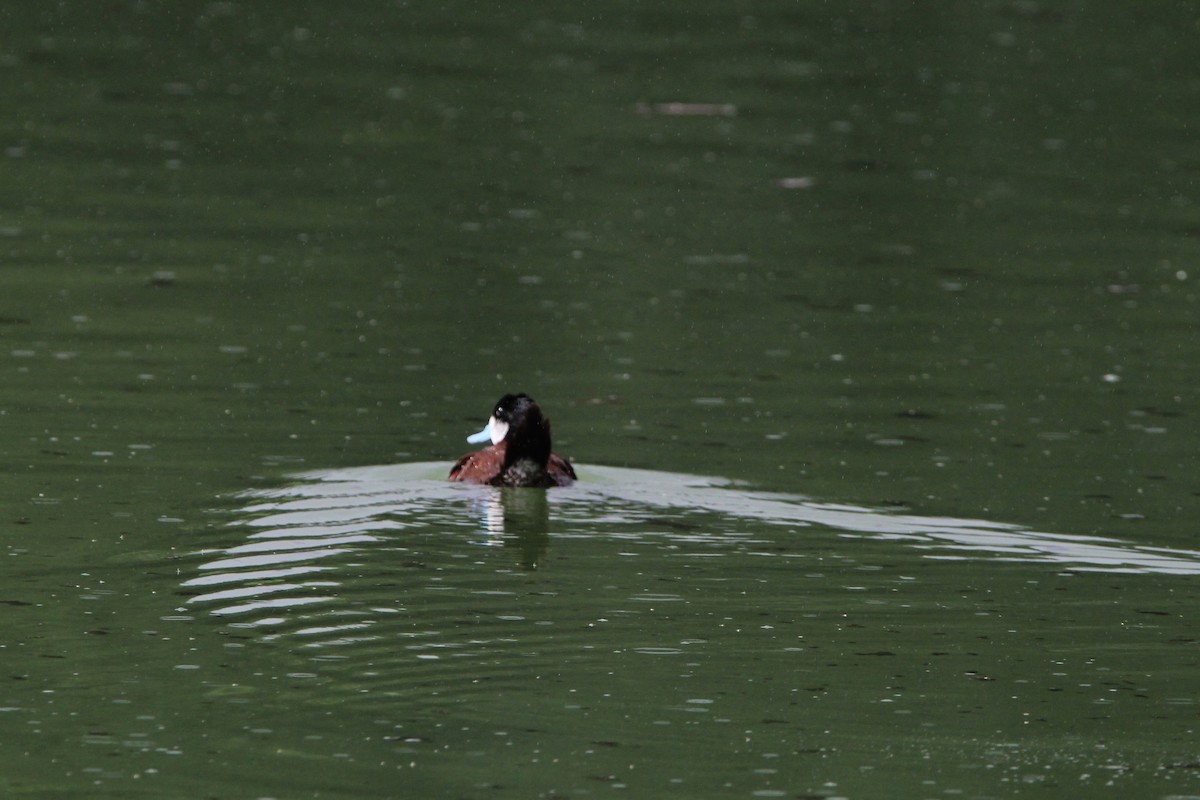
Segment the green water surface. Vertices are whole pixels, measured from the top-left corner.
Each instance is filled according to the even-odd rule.
[[[39,3],[16,0],[0,9],[0,463],[4,479],[0,789],[5,796],[288,797],[945,797],[1184,797],[1198,795],[1196,575],[1007,559],[998,543],[965,553],[818,524],[786,526],[761,514],[634,504],[617,515],[595,501],[573,517],[554,502],[489,543],[477,508],[458,500],[390,513],[302,590],[327,599],[302,613],[217,615],[190,584],[218,554],[258,541],[244,491],[287,491],[301,471],[455,459],[504,391],[531,392],[554,420],[556,450],[587,464],[724,477],[752,490],[933,518],[958,517],[1140,547],[1192,551],[1200,505],[1196,367],[1200,360],[1196,11],[1185,4],[789,2],[592,3]],[[370,621],[370,636],[337,631],[342,619]]]

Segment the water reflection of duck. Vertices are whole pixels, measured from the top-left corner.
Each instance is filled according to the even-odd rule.
[[[467,438],[468,442],[479,443],[490,439],[492,446],[464,455],[451,469],[448,479],[452,481],[510,487],[545,487],[570,485],[577,477],[568,460],[551,452],[550,421],[543,416],[537,403],[527,394],[506,394],[496,404],[485,429]]]

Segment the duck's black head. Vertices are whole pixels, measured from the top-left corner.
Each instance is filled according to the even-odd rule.
[[[527,459],[544,468],[550,456],[551,448],[550,423],[543,415],[537,403],[526,393],[505,395],[497,401],[487,425],[484,429],[468,438],[469,442],[476,443],[490,439],[493,444],[505,443],[505,464],[512,464]]]

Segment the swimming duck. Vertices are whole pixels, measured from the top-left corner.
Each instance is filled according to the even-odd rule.
[[[466,438],[471,444],[490,440],[492,444],[484,449],[466,454],[452,468],[447,478],[451,481],[513,487],[545,487],[570,485],[577,478],[570,462],[551,451],[550,422],[545,418],[536,402],[526,394],[507,394],[498,400],[484,429]]]

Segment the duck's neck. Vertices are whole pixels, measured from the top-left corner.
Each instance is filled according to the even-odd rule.
[[[510,428],[505,443],[504,471],[507,472],[526,461],[544,474],[551,452],[550,423],[539,414],[531,414],[520,420],[519,427]]]

